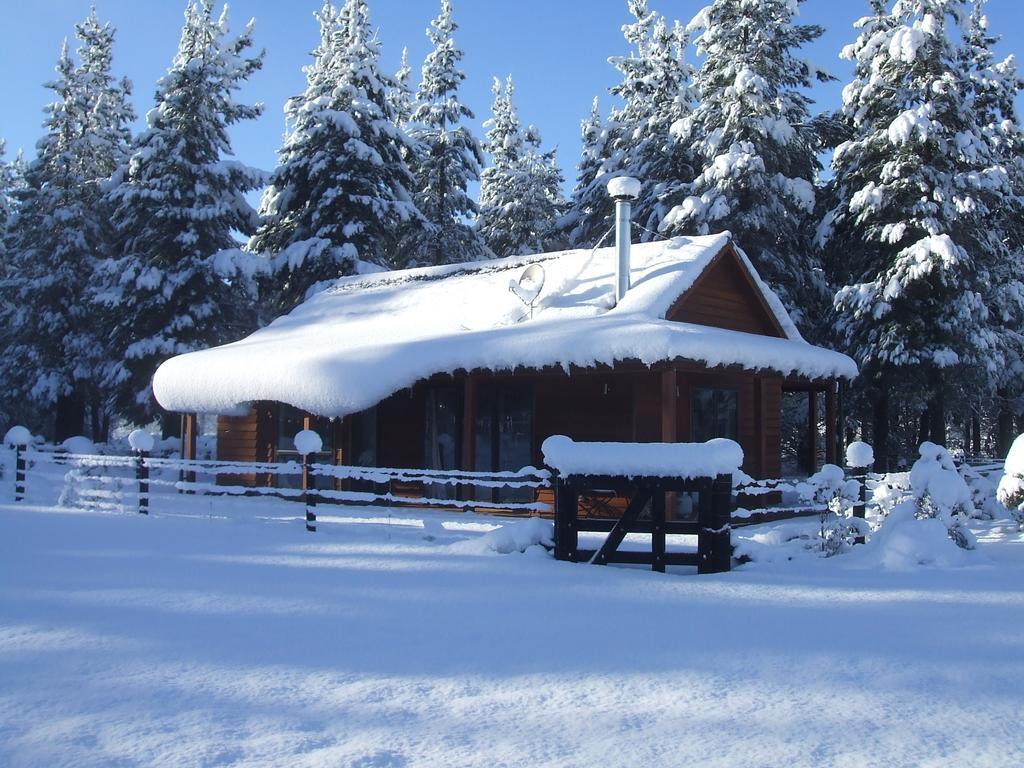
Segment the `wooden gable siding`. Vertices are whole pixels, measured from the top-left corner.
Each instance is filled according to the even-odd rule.
[[[666,315],[669,320],[783,338],[785,334],[750,274],[731,246],[723,249],[694,283],[689,290],[680,297]]]

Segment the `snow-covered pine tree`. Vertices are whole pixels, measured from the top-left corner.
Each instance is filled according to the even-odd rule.
[[[488,127],[486,149],[491,157],[491,164],[482,172],[478,231],[488,246],[498,257],[542,252],[562,244],[557,233],[559,218],[565,205],[561,195],[562,178],[554,149],[545,153],[540,147],[541,139],[536,127],[523,128],[513,101],[514,85],[510,75],[504,87],[496,77],[492,89],[493,95],[492,116],[484,125]]]
[[[670,27],[662,16],[650,10],[647,0],[628,0],[628,9],[634,20],[622,27],[624,38],[631,48],[629,55],[611,57],[608,61],[620,71],[623,79],[609,91],[621,101],[602,125],[596,113],[583,123],[584,145],[571,207],[565,223],[572,243],[582,246],[593,246],[613,225],[614,205],[606,192],[607,182],[615,175],[631,175],[640,179],[644,186],[633,217],[647,229],[641,231],[641,238],[649,239],[667,211],[660,199],[667,184],[692,177],[688,148],[674,140],[669,128],[690,113],[693,99],[692,68],[683,60],[689,34],[679,24]]]
[[[77,28],[80,65],[76,67],[66,42],[57,67],[58,78],[49,85],[58,97],[47,109],[46,134],[37,147],[38,155],[26,172],[26,185],[20,196],[19,214],[12,225],[9,280],[5,281],[5,325],[10,336],[5,357],[11,367],[4,379],[16,383],[17,398],[40,414],[55,408],[54,434],[59,439],[82,432],[85,409],[90,408],[92,437],[105,439],[105,403],[100,390],[108,330],[103,313],[90,302],[97,281],[97,266],[110,250],[110,233],[100,187],[125,155],[133,113],[128,103],[131,85],[112,76],[113,27],[99,22],[94,11]]]
[[[1006,170],[1012,194],[1005,196],[1000,207],[988,220],[988,225],[1001,231],[996,240],[1003,247],[991,256],[991,266],[985,300],[993,330],[999,338],[1000,363],[993,372],[987,388],[969,388],[963,397],[974,411],[975,428],[981,428],[977,416],[980,392],[994,393],[997,417],[996,446],[1000,455],[1005,455],[1015,434],[1012,420],[1024,410],[1024,209],[1024,136],[1015,103],[1024,86],[1013,55],[996,62],[994,48],[1000,37],[990,32],[984,0],[976,0],[964,29],[958,58],[966,80],[971,83],[967,107],[975,116],[996,161]]]
[[[464,55],[453,39],[458,27],[454,20],[451,0],[442,0],[440,14],[426,31],[433,46],[422,67],[422,80],[417,93],[410,134],[417,145],[414,162],[415,190],[414,199],[427,221],[427,227],[415,226],[409,236],[403,238],[399,253],[405,263],[411,266],[480,260],[492,256],[469,221],[477,214],[477,206],[467,193],[468,183],[479,180],[484,159],[479,143],[463,121],[475,119],[473,112],[459,100],[458,90],[466,75],[458,66]]]
[[[271,303],[279,310],[289,310],[326,282],[352,272],[359,260],[385,265],[394,246],[395,233],[422,218],[411,198],[412,177],[405,159],[412,145],[398,125],[389,96],[394,80],[379,70],[380,45],[371,27],[366,0],[348,0],[340,10],[326,1],[318,15],[322,39],[305,71],[308,83],[303,95],[289,101],[285,108],[290,128],[279,154],[279,163],[261,203],[262,225],[247,247],[270,258],[276,276],[268,288]]]
[[[800,0],[715,0],[690,22],[689,30],[701,32],[694,42],[705,59],[693,81],[701,100],[691,115],[674,125],[675,141],[692,150],[698,173],[695,179],[668,185],[664,197],[673,206],[659,227],[667,234],[703,233],[729,230],[751,258],[761,275],[779,294],[798,322],[806,325],[808,312],[824,297],[809,239],[803,228],[814,207],[815,193],[813,183],[818,167],[809,116],[810,99],[803,93],[813,81],[829,78],[795,55],[798,48],[823,34],[819,26],[794,24]]]
[[[408,48],[403,48],[399,70],[395,73],[393,86],[389,90],[389,100],[396,124],[404,130],[411,120],[415,105],[415,96],[410,84],[412,71],[408,61]]]
[[[993,329],[984,292],[1007,253],[997,223],[1000,209],[1012,201],[1012,185],[970,103],[975,87],[958,61],[957,26],[967,18],[965,3],[958,0],[898,0],[889,13],[878,0],[872,3],[873,15],[860,20],[861,35],[843,54],[856,62],[855,80],[844,88],[843,114],[854,129],[854,138],[837,148],[833,161],[836,202],[820,228],[821,238],[832,251],[830,262],[842,286],[836,296],[836,329],[843,345],[862,366],[861,385],[875,390],[876,455],[885,456],[889,395],[902,387],[922,388],[927,394],[927,431],[933,443],[945,442],[945,404],[953,377],[948,374],[993,371],[1000,337]]]
[[[599,235],[591,230],[604,225],[608,213],[600,207],[609,204],[599,195],[601,182],[608,183],[604,168],[607,157],[610,153],[609,146],[611,138],[607,125],[600,111],[599,98],[595,96],[590,115],[580,123],[582,151],[576,167],[577,175],[566,213],[560,225],[570,244],[584,246],[593,245],[609,227],[605,227]]]
[[[20,153],[12,162],[4,159],[6,152],[6,143],[5,139],[0,139],[0,258],[5,254],[5,242],[8,223],[14,214],[16,206],[16,198],[18,194],[24,187],[24,162]],[[0,270],[0,277],[4,272]]]
[[[116,389],[122,414],[139,422],[159,414],[151,392],[151,380],[156,367],[167,357],[237,338],[251,329],[254,319],[239,282],[226,280],[215,267],[217,254],[238,247],[234,233],[253,233],[258,217],[244,196],[264,183],[264,173],[233,160],[228,127],[258,116],[263,108],[237,102],[236,93],[262,64],[263,52],[251,56],[253,21],[236,37],[231,36],[226,6],[218,17],[211,2],[189,3],[176,56],[157,86],[155,107],[147,114],[148,128],[139,138],[127,163],[117,172],[108,194],[119,252],[106,266],[109,283],[100,299],[117,310],[117,322],[110,343],[121,359],[108,370],[108,384]]]

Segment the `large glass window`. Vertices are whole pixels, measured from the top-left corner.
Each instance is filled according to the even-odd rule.
[[[692,441],[703,442],[716,438],[738,439],[738,391],[730,389],[706,388],[693,388],[691,397],[692,409]]]
[[[425,402],[425,438],[424,453],[426,469],[451,470],[461,468],[462,420],[462,389],[457,387],[436,387],[427,390]],[[428,484],[425,489],[426,495],[435,498],[454,498],[456,487],[437,484]]]
[[[477,412],[475,427],[475,467],[477,471],[516,471],[532,463],[533,423],[533,389],[527,385],[487,385],[478,387]],[[477,500],[511,502],[532,501],[533,490],[529,489],[481,489],[477,491]]]
[[[377,467],[378,451],[378,429],[377,408],[373,407],[367,410],[351,416],[351,455],[346,458],[344,463],[354,466],[365,467]]]
[[[295,434],[304,429],[305,412],[286,404],[280,404],[278,408],[277,431],[277,439],[275,447],[275,458],[278,463],[293,462],[302,463],[302,456],[295,450],[294,441]],[[334,464],[334,426],[328,418],[314,417],[310,427],[319,434],[323,442],[322,452],[310,455],[310,461],[314,463]],[[278,477],[278,487],[301,487],[301,475],[284,475]],[[329,478],[317,478],[318,487],[333,487],[333,481]]]

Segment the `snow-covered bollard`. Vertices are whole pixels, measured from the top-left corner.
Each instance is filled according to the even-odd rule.
[[[849,444],[846,451],[846,463],[852,478],[859,483],[859,502],[853,506],[853,516],[862,519],[866,519],[866,487],[867,475],[874,462],[873,447],[864,442],[856,441]],[[859,536],[854,543],[864,544],[864,536]]]
[[[313,508],[316,506],[316,494],[310,492],[310,455],[318,453],[322,450],[323,442],[319,434],[312,430],[302,430],[295,435],[294,440],[296,451],[302,455],[302,483],[303,497],[306,507],[306,530],[310,532],[316,532],[316,514]]]
[[[3,442],[15,451],[15,501],[22,501],[25,495],[26,473],[25,451],[32,440],[32,434],[26,427],[18,425],[10,428],[5,435]]]
[[[1003,474],[999,482],[996,495],[997,500],[1007,511],[1012,519],[1016,521],[1019,527],[1024,531],[1024,435],[1020,435],[1014,441],[1007,456],[1004,466]]]
[[[149,468],[146,461],[155,444],[152,434],[140,429],[136,429],[128,436],[129,446],[137,453],[135,465],[138,488],[138,513],[148,515],[149,509]]]

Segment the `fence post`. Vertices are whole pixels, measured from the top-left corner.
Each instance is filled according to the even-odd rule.
[[[26,482],[26,469],[25,446],[14,444],[15,456],[15,502],[24,501]]]
[[[575,562],[577,558],[578,541],[578,532],[576,526],[576,520],[578,513],[578,495],[575,486],[571,485],[562,477],[553,471],[555,479],[555,528],[554,532],[555,540],[555,558],[558,560]]]
[[[25,453],[33,438],[31,432],[24,426],[17,425],[10,428],[3,437],[3,443],[13,448],[15,455],[15,502],[24,501],[26,480],[26,462]]]
[[[138,513],[148,515],[149,511],[149,468],[146,462],[148,455],[147,451],[139,450],[136,459],[136,477],[138,485]]]
[[[711,495],[710,504],[700,504],[698,544],[698,574],[707,574],[731,571],[732,546],[731,541],[731,528],[732,476],[729,474],[716,476],[704,492]]]
[[[317,518],[314,509],[316,505],[316,489],[311,487],[310,456],[319,453],[323,447],[322,438],[314,431],[310,429],[303,429],[294,436],[294,444],[297,451],[302,457],[302,494],[305,507],[306,528],[307,532],[317,532],[316,522]]]
[[[316,532],[317,528],[316,525],[317,517],[315,512],[316,502],[317,504],[315,489],[310,494],[310,460],[308,454],[303,454],[302,461],[302,481],[303,497],[305,505],[306,525],[307,532]]]
[[[853,506],[852,517],[866,519],[866,486],[867,476],[874,462],[873,450],[870,445],[862,442],[854,442],[847,447],[846,461],[852,479],[858,483],[858,502]],[[865,544],[865,537],[857,536],[854,540],[854,544]]]
[[[666,492],[659,487],[654,490],[651,502],[652,536],[652,570],[661,573],[665,573],[666,569],[665,557],[666,553]]]

